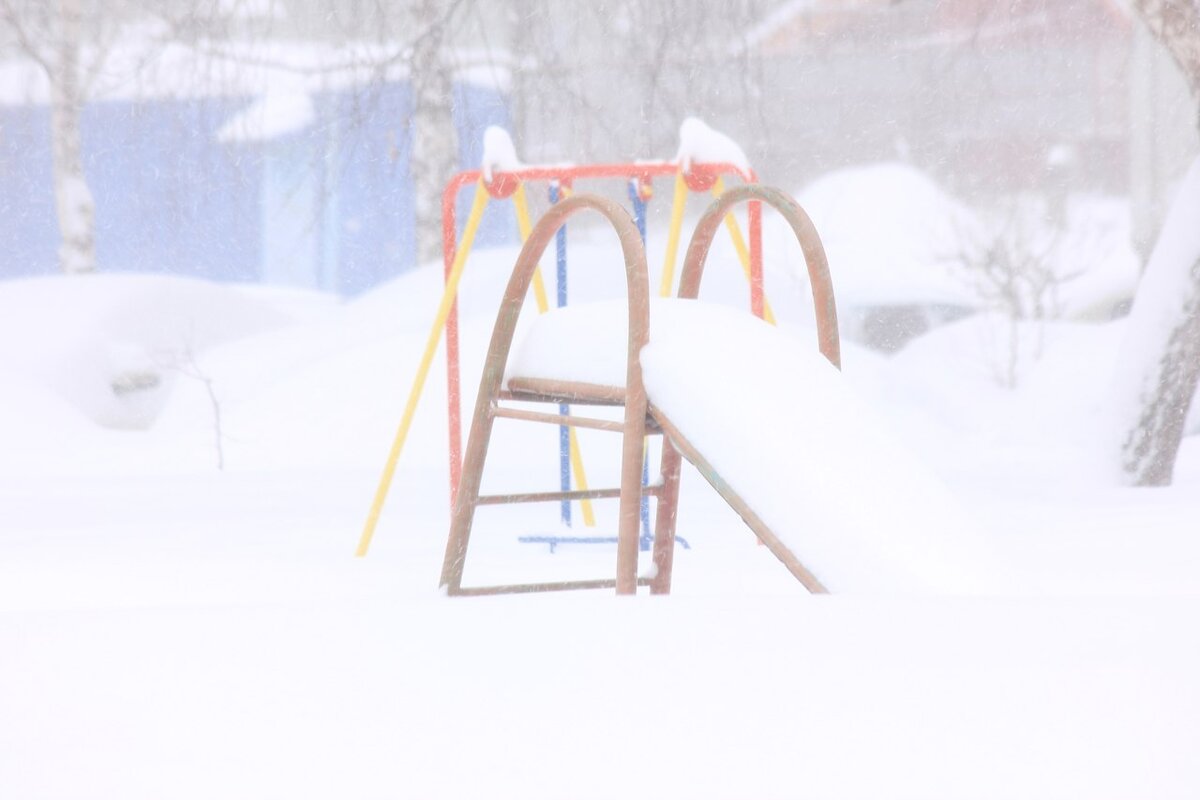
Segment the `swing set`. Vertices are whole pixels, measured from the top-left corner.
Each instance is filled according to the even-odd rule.
[[[658,161],[560,166],[533,166],[487,173],[483,169],[460,172],[447,183],[442,196],[444,270],[444,291],[355,554],[360,557],[367,554],[443,332],[446,339],[447,403],[450,504],[454,508],[462,479],[463,463],[459,336],[457,292],[484,212],[490,200],[512,200],[522,244],[526,242],[532,229],[526,187],[531,182],[545,183],[552,206],[569,197],[576,180],[617,179],[626,182],[637,230],[645,246],[647,208],[654,195],[654,179],[674,178],[672,207],[659,293],[663,297],[671,297],[675,289],[675,270],[684,215],[690,193],[710,193],[718,199],[726,192],[725,178],[735,178],[748,185],[758,183],[754,170],[731,163],[691,163],[687,169],[674,161]],[[579,501],[585,527],[595,525],[591,500],[612,495],[590,489],[567,403],[559,403],[559,428],[560,492],[519,496],[526,501],[560,501],[563,524],[571,526],[571,502]],[[763,290],[761,203],[752,199],[748,204],[748,241],[731,211],[722,218],[749,286],[751,312],[773,325],[774,316]],[[566,306],[568,299],[566,226],[556,231],[556,307]],[[522,542],[549,544],[552,553],[557,544],[615,542],[613,537],[522,536]],[[474,196],[459,240],[457,234],[456,204],[461,191],[473,184]],[[533,269],[531,287],[539,314],[549,310],[549,300],[540,268]],[[643,495],[640,508],[641,535],[638,547],[644,551],[651,548],[648,498]],[[648,460],[643,452],[642,483],[648,483]],[[497,498],[497,502],[515,502],[516,495]]]

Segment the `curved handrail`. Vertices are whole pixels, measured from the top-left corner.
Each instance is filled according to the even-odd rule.
[[[444,188],[442,196],[443,254],[445,275],[448,282],[457,253],[456,233],[457,229],[456,205],[460,190],[469,185],[481,182],[489,197],[499,199],[516,190],[520,183],[536,180],[559,181],[565,186],[578,179],[609,178],[634,178],[647,181],[654,177],[680,174],[680,165],[672,160],[604,164],[527,166],[511,171],[494,173],[491,182],[485,181],[481,169],[460,172],[450,178]],[[445,323],[447,386],[447,425],[449,456],[449,480],[452,499],[456,496],[462,462],[460,382],[457,303],[452,303]],[[741,180],[752,183],[758,180],[753,169],[728,163],[694,163],[684,175],[694,190],[705,190],[720,175],[737,175]]]
[[[708,207],[695,229],[686,254],[678,297],[692,299],[697,298],[704,267],[714,236],[723,219],[732,207],[740,203],[758,200],[766,203],[776,209],[790,225],[800,244],[805,258],[812,289],[820,351],[832,364],[840,369],[840,346],[836,307],[826,254],[816,229],[808,215],[799,204],[786,193],[776,188],[756,184],[737,187],[725,192]]]
[[[493,419],[493,403],[501,390],[515,328],[535,270],[546,247],[569,217],[585,209],[593,209],[607,219],[618,235],[626,267],[629,328],[625,409],[617,557],[617,593],[630,595],[636,591],[642,454],[648,400],[642,380],[639,353],[649,340],[649,290],[645,252],[638,229],[627,211],[617,202],[587,193],[574,195],[552,206],[534,227],[519,254],[499,309],[483,371],[465,457],[463,472],[452,515],[451,527],[440,583],[452,593],[459,591],[475,505],[478,497]]]

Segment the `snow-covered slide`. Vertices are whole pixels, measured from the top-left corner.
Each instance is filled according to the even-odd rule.
[[[651,343],[642,352],[643,375],[652,409],[674,444],[740,513],[739,500],[755,517],[745,519],[766,543],[773,534],[831,592],[971,592],[989,589],[983,554],[984,538],[940,481],[896,439],[877,416],[849,388],[840,373],[807,342],[798,341],[750,315],[693,301],[678,301],[660,327],[652,323]]]
[[[798,561],[826,590],[837,592],[972,592],[990,589],[983,537],[940,481],[886,429],[875,413],[849,389],[839,372],[807,341],[800,341],[744,312],[698,300],[670,299],[651,302],[650,340],[639,359],[652,415],[681,452],[792,570]],[[626,308],[623,301],[561,309],[538,318],[509,363],[509,379],[567,381],[590,386],[623,386],[625,379]]]
[[[644,250],[627,214],[603,198],[580,194],[554,207],[540,220],[520,254],[499,313],[485,365],[448,540],[442,583],[451,594],[615,587],[618,593],[633,593],[640,584],[660,593],[669,592],[681,456],[690,460],[776,556],[809,590],[843,592],[967,592],[992,590],[981,536],[941,483],[900,445],[842,381],[832,285],[823,249],[808,217],[790,197],[766,186],[745,186],[725,192],[703,215],[689,245],[677,298],[650,302]],[[460,582],[476,506],[577,497],[619,497],[617,580],[464,589]],[[817,321],[817,347],[800,342],[750,314],[696,300],[713,233],[734,203],[760,200],[777,208],[798,236],[808,267]],[[500,416],[561,425],[566,418],[503,405],[510,402],[623,404],[624,423],[571,417],[570,424],[622,432],[620,490],[481,496],[479,489],[494,420]],[[600,212],[617,230],[626,262],[627,301],[568,308],[540,316],[515,352],[511,349],[515,325],[540,254],[567,216],[587,208]],[[637,578],[637,506],[647,493],[658,496],[653,576]],[[662,484],[640,487],[643,437],[656,427],[675,445],[663,448]]]

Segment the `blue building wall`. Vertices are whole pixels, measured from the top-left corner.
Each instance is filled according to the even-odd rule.
[[[329,95],[317,98],[318,118],[329,121],[323,134],[336,158],[330,158],[325,175],[337,206],[337,225],[325,228],[327,257],[337,261],[336,285],[328,287],[345,294],[356,294],[415,264],[415,199],[408,164],[411,151],[407,125],[410,113],[411,95],[407,85],[390,84],[352,95]]]
[[[51,154],[48,133],[49,113],[47,108],[29,106],[0,108],[0,277],[47,273],[55,269],[58,234],[51,183]]]
[[[210,98],[183,101],[99,102],[86,106],[81,122],[86,175],[96,202],[97,259],[100,270],[180,274],[229,281],[264,281],[305,285],[355,295],[412,267],[415,261],[414,196],[408,169],[410,92],[405,84],[388,84],[353,92],[314,95],[315,122],[301,131],[264,143],[220,143],[216,133],[228,120],[251,103],[254,98]],[[0,107],[0,278],[55,273],[58,236],[53,194],[47,107]],[[464,85],[455,88],[455,116],[465,169],[479,165],[483,130],[490,124],[507,125],[503,98],[495,91]],[[512,210],[494,203],[477,236],[478,246],[516,240]]]
[[[222,280],[254,281],[260,276],[255,212],[259,205],[263,173],[261,160],[245,158],[216,142],[216,132],[238,106],[233,101],[212,99],[192,102],[172,101],[141,104],[123,103],[93,103],[85,108],[82,124],[85,170],[96,204],[97,261],[100,269],[141,272],[164,272]],[[50,190],[49,180],[44,179],[35,189]]]

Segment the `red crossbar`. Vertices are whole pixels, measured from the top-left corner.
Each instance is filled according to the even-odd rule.
[[[496,172],[485,186],[494,198],[507,198],[519,183],[529,181],[556,181],[569,186],[575,179],[618,178],[636,179],[648,183],[656,176],[676,175],[679,171],[679,164],[667,161],[652,161],[606,164],[532,166],[509,172]],[[446,345],[450,499],[452,508],[456,499],[462,466],[461,398],[457,300],[451,306],[446,325]],[[447,182],[442,197],[443,243],[445,279],[449,279],[457,248],[456,200],[462,188],[477,182],[483,177],[481,169],[459,172]],[[752,312],[761,318],[764,310],[761,237],[761,205],[756,201],[749,204],[750,291]],[[683,177],[692,192],[707,192],[719,176],[734,175],[748,183],[757,183],[756,173],[729,163],[695,163]]]

